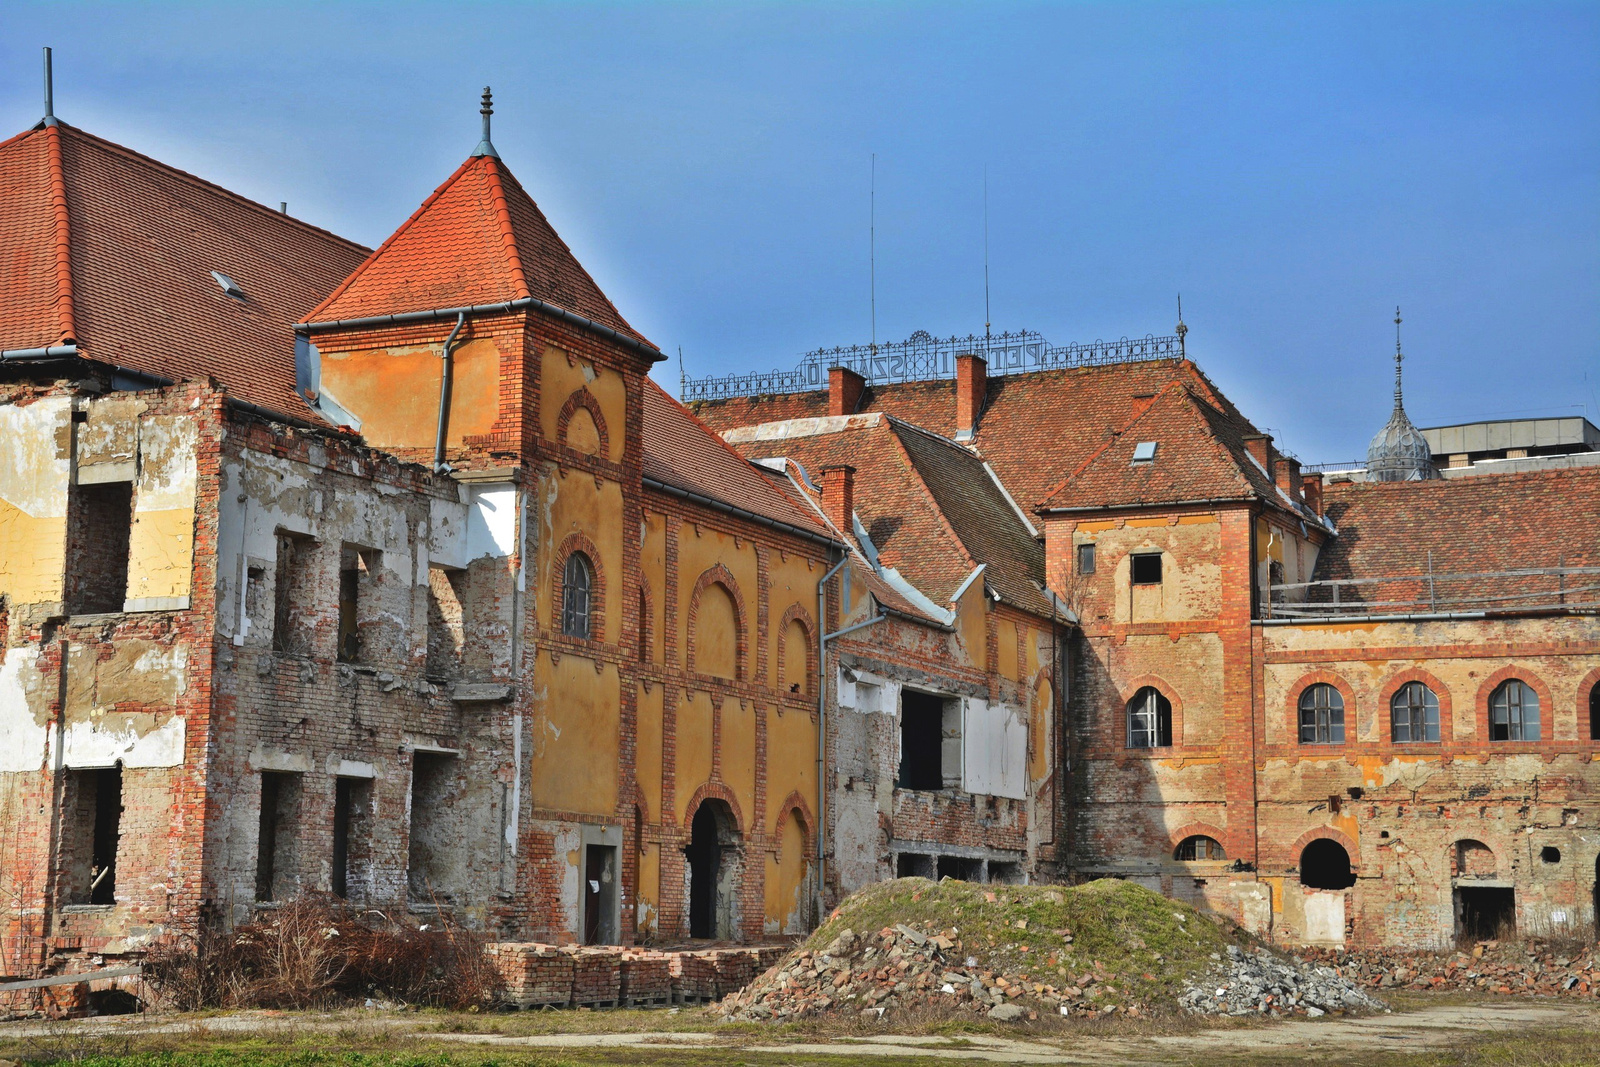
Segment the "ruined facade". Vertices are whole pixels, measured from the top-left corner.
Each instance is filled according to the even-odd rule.
[[[91,967],[211,923],[237,923],[306,891],[426,917],[441,910],[504,939],[610,943],[705,938],[746,941],[805,932],[841,893],[904,866],[1009,881],[1054,874],[1056,699],[1062,624],[1042,590],[1043,550],[1031,536],[959,548],[960,582],[890,576],[852,520],[848,471],[744,458],[648,379],[661,353],[619,315],[504,165],[488,138],[377,251],[357,246],[53,119],[0,145],[0,736],[1,975],[19,977]],[[905,701],[921,709],[908,771],[900,722]]]

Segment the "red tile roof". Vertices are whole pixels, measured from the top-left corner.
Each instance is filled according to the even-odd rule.
[[[488,155],[470,157],[345,281],[305,317],[305,321],[329,321],[534,298],[560,307],[649,344],[627,323],[555,231],[541,211],[501,161]]]
[[[1136,414],[1139,407],[1170,382],[1183,382],[1211,404],[1241,433],[1255,432],[1253,427],[1190,360],[1155,360],[990,377],[985,402],[973,443],[1023,509],[1029,511],[1066,475],[1078,467]],[[869,386],[858,409],[862,412],[881,411],[949,438],[957,433],[953,380]],[[717,430],[775,421],[827,415],[827,393],[812,392],[695,403],[694,411]]]
[[[642,429],[643,475],[657,481],[728,504],[763,517],[822,536],[832,536],[812,509],[790,495],[787,481],[780,482],[749,463],[648,377],[643,392]]]
[[[1481,577],[1443,580],[1439,575],[1482,575],[1521,569],[1600,566],[1600,467],[1577,467],[1517,473],[1487,474],[1409,482],[1334,482],[1324,487],[1325,508],[1339,532],[1320,552],[1314,575],[1316,581],[1413,577],[1412,581],[1341,587],[1340,601],[1428,600],[1426,574],[1435,573],[1433,596],[1451,610],[1491,610],[1531,603],[1557,604],[1558,579],[1549,575]],[[1566,589],[1600,584],[1600,575],[1568,576]],[[1600,590],[1569,594],[1568,602],[1600,602]]]
[[[294,395],[293,324],[363,259],[367,249],[67,124],[33,129],[0,145],[0,349],[36,348],[75,340],[85,358],[173,379],[214,376],[239,398],[287,413],[303,413],[305,404]],[[213,269],[235,278],[246,298],[229,298],[210,275]]]

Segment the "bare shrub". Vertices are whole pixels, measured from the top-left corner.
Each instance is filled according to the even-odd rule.
[[[461,1010],[494,1002],[502,985],[484,949],[485,938],[445,918],[423,926],[375,911],[360,912],[333,895],[311,894],[291,900],[230,931],[207,927],[196,937],[163,943],[150,951],[145,960],[146,979],[160,995],[162,1005],[181,1010],[216,1007],[312,1008],[376,997]]]

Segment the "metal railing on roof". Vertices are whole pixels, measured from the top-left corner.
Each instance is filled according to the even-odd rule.
[[[829,368],[840,366],[849,367],[872,384],[949,379],[954,375],[956,356],[971,354],[985,357],[988,376],[1119,363],[1184,358],[1184,347],[1180,335],[1146,337],[1053,346],[1036,332],[1024,331],[984,336],[937,338],[921,330],[902,342],[820,348],[803,355],[794,369],[682,379],[680,397],[683,402],[821,390],[827,388]]]
[[[1264,606],[1264,617],[1310,619],[1353,616],[1509,612],[1528,610],[1600,610],[1600,567],[1573,567],[1525,568],[1484,572],[1434,573],[1430,554],[1427,569],[1421,573],[1368,578],[1335,579],[1298,583],[1272,583]]]
[[[1301,469],[1302,473],[1322,473],[1352,471],[1363,471],[1367,468],[1365,460],[1356,460],[1354,461],[1302,465]]]

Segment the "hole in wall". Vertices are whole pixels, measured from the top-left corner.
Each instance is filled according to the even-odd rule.
[[[1551,846],[1546,846],[1541,849],[1540,856],[1541,860],[1547,864],[1556,864],[1560,862],[1561,858],[1561,854],[1558,848]]]

